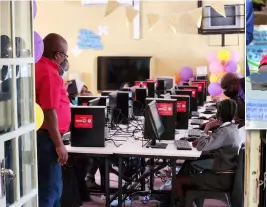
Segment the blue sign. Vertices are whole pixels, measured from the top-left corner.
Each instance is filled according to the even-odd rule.
[[[246,102],[246,119],[249,120],[267,121],[267,100],[251,100],[247,99]]]
[[[103,45],[101,41],[101,36],[100,36],[94,32],[90,30],[84,29],[80,29],[79,31],[77,47],[78,45],[79,49],[85,50],[89,49],[96,50],[101,50],[103,49]]]
[[[258,28],[258,26],[257,25],[254,29],[253,36],[253,40],[251,44],[247,46],[247,58],[252,61],[255,62],[259,62],[261,61],[263,56],[267,54],[267,28],[266,30],[262,30],[262,27]]]

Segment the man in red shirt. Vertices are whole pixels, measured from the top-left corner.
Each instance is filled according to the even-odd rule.
[[[44,50],[43,57],[35,64],[35,70],[36,101],[44,111],[44,124],[37,132],[37,144],[38,166],[38,180],[39,202],[39,207],[60,207],[60,200],[62,192],[62,182],[61,165],[65,165],[68,159],[68,154],[62,140],[62,134],[66,133],[69,129],[71,118],[70,109],[70,105],[63,79],[60,75],[59,70],[62,63],[67,57],[66,52],[67,54],[68,44],[64,38],[57,34],[49,34],[44,39]]]

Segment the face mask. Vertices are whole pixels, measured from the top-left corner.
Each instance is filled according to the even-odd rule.
[[[235,97],[239,94],[238,93],[237,91],[224,91],[224,95],[230,98],[234,98]]]
[[[63,74],[61,76],[63,80],[66,76],[67,72],[63,71]]]

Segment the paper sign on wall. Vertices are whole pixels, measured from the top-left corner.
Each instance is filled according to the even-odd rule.
[[[201,76],[206,75],[208,74],[208,70],[207,66],[199,66],[197,67],[196,68],[196,72],[197,76]]]
[[[88,129],[93,128],[93,116],[91,115],[75,115],[74,120],[74,127],[77,128],[86,128]]]
[[[248,100],[250,99],[246,100],[246,119],[248,120],[263,121],[267,121],[267,101],[265,100]]]
[[[186,101],[177,101],[177,112],[186,112]]]
[[[79,31],[77,47],[78,45],[79,49],[81,49],[85,50],[88,49],[97,50],[101,50],[103,49],[103,45],[101,41],[101,36],[90,30],[84,29],[80,29]]]
[[[159,115],[164,116],[172,116],[173,114],[173,105],[170,103],[157,103],[157,107],[159,112]]]

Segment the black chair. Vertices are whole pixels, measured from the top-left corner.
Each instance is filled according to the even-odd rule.
[[[227,206],[228,207],[243,207],[244,205],[244,157],[245,152],[244,145],[242,145],[238,157],[238,161],[233,188],[228,192],[205,191],[203,190],[188,190],[186,193],[186,207],[192,207],[193,202],[195,202],[198,207],[203,207],[205,198],[206,199],[212,199],[219,200],[226,204]]]

